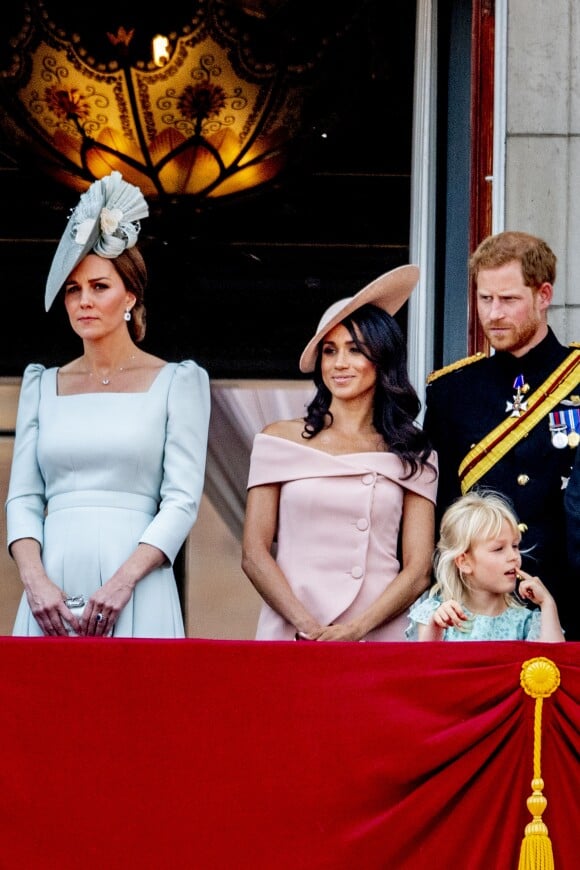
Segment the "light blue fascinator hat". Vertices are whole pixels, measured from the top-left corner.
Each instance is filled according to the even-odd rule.
[[[114,171],[109,175],[96,181],[81,196],[78,204],[70,215],[67,225],[54,256],[47,279],[45,295],[45,310],[48,311],[70,273],[87,254],[94,253],[108,259],[113,259],[136,244],[140,230],[140,220],[148,216],[149,210],[146,200],[139,188],[123,180],[120,172]]]

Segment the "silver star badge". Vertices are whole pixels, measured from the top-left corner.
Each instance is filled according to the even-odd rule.
[[[521,396],[517,395],[513,397],[513,402],[506,401],[506,412],[511,411],[510,417],[520,417],[522,413],[527,410],[528,404]]]

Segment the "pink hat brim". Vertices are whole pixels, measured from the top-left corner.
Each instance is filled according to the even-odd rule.
[[[300,358],[299,367],[301,372],[306,373],[314,371],[319,341],[333,328],[356,310],[366,304],[372,304],[381,308],[391,315],[395,314],[408,299],[419,280],[419,268],[415,265],[405,265],[396,268],[378,277],[352,297],[344,298],[332,304],[322,315],[316,333],[306,346]]]

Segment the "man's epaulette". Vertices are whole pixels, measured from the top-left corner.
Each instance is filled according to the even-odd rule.
[[[580,406],[580,394],[576,393],[569,396],[568,399],[563,400],[562,404],[566,405],[570,405],[576,407]],[[573,349],[580,349],[580,342],[570,342],[569,347]]]
[[[456,370],[473,363],[487,358],[487,356],[484,352],[480,351],[475,354],[465,358],[458,360],[430,373],[427,377],[427,385],[443,375]]]

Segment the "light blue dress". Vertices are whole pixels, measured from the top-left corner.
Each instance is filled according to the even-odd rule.
[[[57,369],[32,363],[24,372],[18,409],[13,460],[6,509],[8,545],[22,537],[38,539],[47,575],[70,596],[83,594],[86,599],[115,572],[141,541],[164,551],[168,561],[139,581],[114,628],[115,637],[184,637],[184,626],[172,564],[195,521],[203,490],[210,409],[209,379],[206,370],[189,360],[164,365],[147,392],[57,395]],[[23,636],[43,635],[23,594],[12,634]]]
[[[538,641],[541,625],[541,612],[517,605],[508,607],[501,615],[491,616],[473,614],[464,606],[463,608],[470,619],[466,621],[462,630],[452,627],[445,629],[443,640],[447,641],[518,640]],[[409,613],[410,624],[406,630],[406,637],[410,640],[417,640],[417,624],[429,624],[432,614],[443,602],[437,595],[421,599],[411,606]]]

